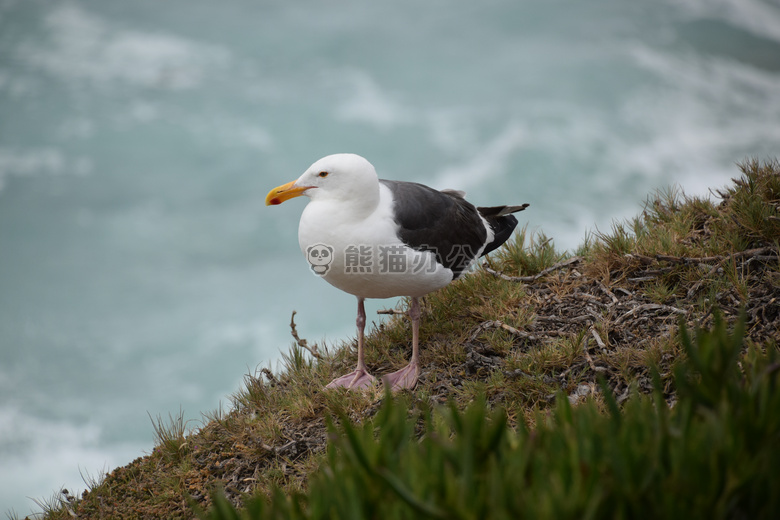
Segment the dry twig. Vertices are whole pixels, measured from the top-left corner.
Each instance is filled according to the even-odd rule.
[[[635,314],[645,311],[651,311],[664,310],[676,314],[680,314],[687,315],[689,311],[666,305],[658,304],[643,304],[635,307],[619,317],[615,321],[615,326],[621,323],[626,319]]]
[[[546,275],[554,271],[570,266],[583,260],[581,256],[576,256],[560,262],[559,262],[552,266],[541,271],[535,275],[529,276],[523,276],[519,277],[515,276],[510,276],[495,270],[488,266],[486,262],[483,263],[483,267],[486,271],[494,276],[510,282],[533,282]]]
[[[469,338],[468,343],[473,342],[479,335],[482,331],[493,328],[500,328],[505,330],[518,337],[535,341],[539,338],[535,335],[521,331],[502,322],[497,320],[489,320],[481,323],[476,328]]]
[[[393,308],[391,309],[382,309],[376,310],[377,314],[384,315],[405,315],[406,313],[405,311]]]
[[[539,334],[535,334],[519,330],[498,320],[488,320],[479,324],[468,338],[467,343],[473,342],[479,335],[482,332],[489,329],[503,329],[515,336],[524,339],[535,341],[548,337],[560,336],[562,334],[557,331],[544,331]]]
[[[307,344],[307,340],[301,339],[298,335],[295,323],[294,322],[294,317],[298,311],[293,310],[292,312],[290,326],[291,330],[291,334],[295,340],[298,346],[306,350],[313,356],[317,359],[322,359],[322,355],[319,353],[317,343],[313,344],[311,347]]]
[[[595,372],[606,372],[606,368],[595,365],[594,361],[589,352],[589,341],[585,338],[584,345],[584,354],[587,361],[591,369]],[[603,345],[601,339],[596,332],[595,329],[590,329],[599,344]]]
[[[675,264],[709,264],[714,262],[721,263],[724,261],[734,259],[734,260],[753,257],[760,257],[777,258],[777,253],[773,247],[762,247],[738,252],[727,255],[721,255],[702,257],[679,257],[675,256],[658,254],[652,257],[635,253],[624,255],[629,258],[635,258],[646,264],[650,264],[657,261],[664,261]]]
[[[596,342],[599,346],[601,348],[605,350],[606,350],[606,346],[604,342],[594,327],[591,327],[590,331]],[[586,350],[586,355],[587,353],[587,348]]]

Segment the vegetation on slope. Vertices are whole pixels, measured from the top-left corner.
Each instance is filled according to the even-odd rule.
[[[719,194],[720,203],[689,197],[671,189],[650,199],[640,217],[614,225],[612,231],[593,234],[574,256],[557,252],[549,238],[521,232],[480,270],[425,298],[420,336],[423,370],[417,388],[404,396],[406,406],[420,414],[449,401],[456,411],[483,400],[515,433],[501,433],[513,441],[556,426],[545,419],[552,412],[562,422],[568,403],[611,414],[650,407],[651,398],[629,399],[633,393],[648,394],[672,407],[684,392],[672,373],[686,357],[679,323],[689,328],[712,328],[720,311],[726,324],[734,325],[742,308],[745,315],[745,329],[739,357],[743,377],[751,366],[745,352],[776,351],[780,324],[780,266],[778,242],[780,235],[780,166],[775,162],[760,164],[756,161],[742,165],[742,176]],[[215,486],[222,489],[227,501],[241,505],[250,496],[295,495],[308,489],[310,475],[317,481],[334,470],[338,457],[326,451],[329,417],[346,429],[352,424],[371,429],[398,408],[376,415],[384,396],[381,390],[363,393],[321,390],[325,383],[354,364],[354,343],[329,351],[298,339],[286,357],[284,371],[275,375],[266,370],[246,376],[244,388],[235,394],[231,411],[212,413],[200,428],[188,434],[179,420],[157,421],[158,446],[153,453],[107,475],[78,498],[65,494],[43,503],[46,518],[192,518],[191,502],[208,509]],[[366,363],[372,372],[379,375],[401,368],[410,353],[411,326],[403,316],[396,316],[367,335]],[[422,427],[415,433],[433,432]],[[466,419],[477,412],[465,411]]]
[[[665,401],[662,381],[655,371],[653,396],[634,395],[621,411],[608,388],[603,394],[610,413],[602,414],[592,400],[574,408],[564,396],[559,397],[550,416],[538,415],[534,429],[508,427],[503,409],[487,410],[485,399],[478,398],[463,411],[454,407],[418,410],[409,400],[386,397],[374,420],[359,426],[346,419],[333,431],[325,470],[313,475],[307,493],[275,494],[267,506],[264,496],[249,501],[242,516],[218,493],[208,520],[372,518],[395,519],[420,518],[438,519],[531,518],[777,518],[780,513],[780,474],[775,470],[780,462],[780,414],[780,366],[777,349],[750,348],[738,366],[743,344],[744,319],[731,335],[722,320],[716,318],[712,333],[698,331],[695,345],[684,331],[681,340],[688,359],[676,368],[674,377],[679,399],[672,408]]]

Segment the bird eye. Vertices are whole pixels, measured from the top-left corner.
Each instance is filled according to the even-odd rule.
[[[328,176],[329,172],[325,171],[321,171],[318,175],[319,177],[323,178]]]

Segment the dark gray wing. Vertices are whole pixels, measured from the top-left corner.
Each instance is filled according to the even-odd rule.
[[[452,270],[456,279],[468,267],[487,240],[487,232],[476,208],[456,193],[451,191],[441,192],[421,184],[401,181],[379,180],[393,192],[395,220],[399,227],[399,238],[408,246],[417,250],[434,252],[438,263]]]

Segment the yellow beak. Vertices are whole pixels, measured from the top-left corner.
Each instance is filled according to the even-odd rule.
[[[294,186],[296,181],[292,181],[288,183],[277,187],[271,190],[267,195],[265,201],[266,205],[277,205],[289,199],[300,196],[307,190],[313,187],[309,186]]]

